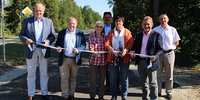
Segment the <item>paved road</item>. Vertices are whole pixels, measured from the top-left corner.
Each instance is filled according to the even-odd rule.
[[[20,76],[15,78],[4,84],[0,85],[0,100],[26,100],[27,94],[27,88],[26,84],[27,84],[26,78],[27,74],[25,71],[23,75],[23,72],[22,75],[18,74]],[[85,53],[83,55],[83,63],[80,67],[78,72],[77,81],[77,85],[75,97],[78,99],[76,100],[88,100],[89,98],[89,77],[90,77],[88,73],[89,73],[89,69],[88,58],[89,54]],[[56,52],[53,50],[52,52],[53,56],[49,60],[49,93],[51,100],[61,100],[60,77],[59,72],[59,68],[57,65],[57,60],[58,56]],[[128,100],[139,100],[143,99],[141,97],[142,93],[140,87],[139,79],[136,67],[133,65],[130,66],[129,75],[129,89]],[[36,90],[36,100],[40,100],[41,98],[40,88],[39,83],[39,74],[37,70],[36,85],[37,89]],[[110,99],[111,97],[109,93],[106,93],[104,98],[106,99]],[[159,98],[159,100],[164,100],[164,98]],[[118,98],[119,100],[121,99],[120,96]],[[6,79],[6,77],[3,78]]]
[[[22,75],[13,80],[8,83],[1,86],[0,87],[0,100],[13,100],[17,98],[17,100],[26,100],[27,94],[27,90],[26,83],[27,85],[26,79],[27,73],[26,73]],[[75,97],[76,95],[77,100],[85,100],[89,99],[89,69],[88,65],[89,67],[87,56],[88,58],[88,54],[83,54],[83,64],[80,66],[77,78],[77,87]],[[60,85],[59,68],[57,66],[57,56],[54,52],[54,54],[52,58],[50,58],[49,67],[49,94],[52,100],[58,100],[62,99],[60,97],[61,94]],[[139,79],[137,73],[137,72],[132,66],[129,72],[130,77],[129,79],[130,84],[128,100],[132,100],[134,99],[139,100],[140,97],[141,99],[141,91],[139,85]],[[36,86],[37,88],[36,93],[37,95],[36,96],[37,100],[40,100],[39,77],[39,73],[37,73]],[[105,97],[105,99],[110,99],[110,95],[107,93]]]

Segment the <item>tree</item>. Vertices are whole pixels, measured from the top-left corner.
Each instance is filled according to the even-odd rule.
[[[21,28],[21,23],[24,17],[26,17],[22,14],[21,10],[22,12],[22,8],[23,9],[30,4],[31,4],[29,0],[21,0],[23,1],[19,0],[14,0],[11,2],[11,6],[10,6],[6,8],[5,9],[6,13],[7,11],[5,18],[5,23],[7,24],[5,24],[8,29],[9,29],[11,34],[19,35],[18,34]]]
[[[169,16],[170,20],[169,24],[175,27],[180,35],[181,39],[180,45],[176,51],[177,56],[176,63],[178,66],[185,67],[195,66],[200,63],[200,45],[199,47],[200,42],[199,37],[200,39],[200,32],[199,34],[200,26],[199,28],[200,22],[200,17],[199,19],[200,13],[200,0],[108,0],[108,2],[112,7],[113,5],[113,11],[114,15],[124,15],[125,17],[125,26],[128,28],[134,33],[138,32],[141,28],[141,19],[146,15],[152,16],[154,18],[155,26],[159,24],[157,18],[158,20],[159,15],[165,13]]]

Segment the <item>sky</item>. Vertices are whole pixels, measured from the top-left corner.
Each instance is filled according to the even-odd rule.
[[[77,4],[79,6],[84,7],[85,5],[89,5],[93,10],[97,12],[102,16],[104,15],[102,14],[106,11],[110,11],[112,14],[112,7],[111,9],[107,3],[108,3],[108,0],[74,0]]]

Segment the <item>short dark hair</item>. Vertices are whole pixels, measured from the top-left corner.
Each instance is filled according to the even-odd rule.
[[[104,12],[103,17],[105,17],[105,15],[110,15],[112,18],[112,16],[111,12]]]
[[[114,18],[114,21],[118,20],[122,20],[124,22],[125,19],[124,16],[120,15],[116,15]]]

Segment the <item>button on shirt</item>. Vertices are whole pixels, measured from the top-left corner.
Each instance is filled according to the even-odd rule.
[[[64,45],[65,51],[65,56],[71,57],[75,57],[75,54],[73,52],[73,48],[75,47],[76,39],[76,33],[74,32],[69,32],[67,28],[66,32]]]
[[[107,36],[111,29],[111,24],[109,25],[104,25],[105,36],[106,35]]]
[[[42,20],[37,20],[36,16],[34,19],[35,32],[36,42],[42,43],[40,42],[42,42],[43,32],[43,20],[41,19]]]
[[[142,45],[140,54],[142,54],[146,55],[146,49],[148,41],[150,34],[151,31],[146,34],[143,32]],[[142,57],[142,56],[141,55],[141,57]]]
[[[173,43],[180,40],[180,38],[177,32],[177,30],[173,27],[168,25],[165,29],[160,26],[162,25],[155,27],[153,30],[161,34],[161,35],[163,39],[163,49],[165,50],[176,49],[176,45]]]

